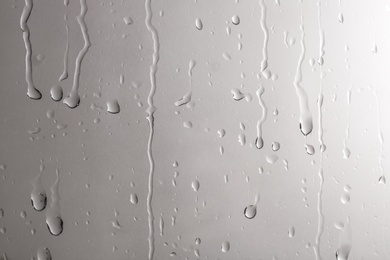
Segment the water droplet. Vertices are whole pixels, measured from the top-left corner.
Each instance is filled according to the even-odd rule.
[[[280,158],[276,155],[268,155],[266,156],[266,160],[269,164],[273,164]]]
[[[201,243],[201,239],[200,238],[196,238],[195,241],[196,245],[202,244]]]
[[[63,231],[63,222],[60,210],[59,199],[60,201],[59,192],[59,181],[60,181],[58,168],[56,171],[56,179],[50,189],[51,193],[51,199],[50,208],[47,210],[46,215],[46,223],[50,233],[55,236],[56,236],[60,235]]]
[[[191,183],[192,189],[196,192],[199,190],[200,186],[200,184],[198,180],[196,180]]]
[[[338,16],[338,19],[341,24],[343,24],[344,20],[344,17],[342,13],[341,12]]]
[[[78,93],[76,92],[71,92],[69,96],[63,100],[64,105],[65,104],[70,108],[76,108],[80,103],[80,97]]]
[[[180,99],[175,102],[175,106],[179,107],[180,106],[184,105],[190,102],[192,97],[192,91],[190,91],[187,93]]]
[[[257,149],[261,149],[264,145],[263,139],[261,137],[257,137],[255,141],[255,145]]]
[[[32,182],[33,188],[32,192],[31,193],[31,200],[33,208],[38,211],[42,211],[46,207],[47,203],[47,196],[45,191],[41,182],[41,171],[34,179]]]
[[[350,202],[350,194],[348,193],[346,193],[342,195],[341,198],[341,202],[344,204],[346,204]]]
[[[225,52],[223,52],[222,56],[225,60],[230,61],[231,61],[231,55],[230,57],[229,53]]]
[[[184,127],[187,128],[192,128],[193,126],[192,122],[190,121],[185,121],[183,124]]]
[[[230,242],[228,241],[224,241],[221,246],[221,251],[225,253],[227,253],[230,249]]]
[[[273,142],[272,145],[272,150],[274,151],[278,151],[280,148],[280,143],[278,142]]]
[[[247,219],[252,219],[256,216],[257,212],[257,205],[250,205],[246,207],[244,211],[244,214]]]
[[[120,107],[117,100],[111,100],[113,101],[108,101],[107,104],[107,112],[111,113],[112,114],[116,114],[120,112]]]
[[[37,260],[50,260],[52,259],[50,250],[49,249],[45,247],[46,248],[41,248],[37,250]]]
[[[49,119],[53,118],[55,114],[53,110],[49,109],[48,109],[46,113],[47,118]]]
[[[345,159],[349,159],[351,154],[350,150],[346,147],[343,149],[343,158]]]
[[[246,137],[245,134],[242,133],[238,135],[238,141],[241,145],[245,145],[246,141]]]
[[[226,132],[224,129],[219,130],[217,131],[219,138],[223,138],[225,136]]]
[[[198,17],[195,21],[195,25],[198,30],[202,30],[203,28],[203,24],[201,19],[199,18]]]
[[[231,92],[233,96],[233,99],[237,101],[242,100],[244,97],[245,99],[245,96],[239,89],[235,88],[236,89],[232,89]]]
[[[136,193],[131,193],[130,196],[130,202],[135,205],[138,204],[138,197]]]
[[[234,15],[232,18],[232,22],[234,25],[238,25],[240,23],[240,19],[238,15]]]
[[[315,149],[312,145],[308,144],[305,144],[305,147],[307,154],[312,155],[316,154],[315,153]]]
[[[52,86],[50,91],[51,97],[53,100],[57,102],[61,100],[63,96],[63,91],[61,86],[59,85],[55,85],[53,86]]]
[[[63,221],[61,215],[49,214],[47,214],[46,221],[46,223],[50,233],[55,236],[57,236],[61,234],[63,230]]]
[[[294,237],[295,235],[295,228],[292,226],[291,226],[288,231],[288,234],[290,238]]]
[[[379,178],[378,182],[381,184],[386,184],[386,179],[384,175],[383,175]]]
[[[133,19],[129,16],[127,16],[123,18],[123,20],[126,25],[130,25],[134,23]]]

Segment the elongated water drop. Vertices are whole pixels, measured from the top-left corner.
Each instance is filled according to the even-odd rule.
[[[195,23],[195,25],[198,30],[202,30],[203,28],[203,24],[201,19],[200,18],[196,18]]]
[[[47,203],[47,197],[46,192],[41,182],[41,173],[43,172],[44,168],[45,167],[41,166],[41,169],[37,176],[33,179],[32,183],[33,189],[31,193],[31,200],[33,208],[38,211],[42,211],[46,207]]]
[[[59,200],[60,200],[59,193],[59,181],[60,181],[58,168],[56,171],[56,175],[57,177],[54,183],[51,187],[50,189],[51,193],[51,199],[50,208],[47,210],[46,215],[46,223],[50,233],[55,236],[56,236],[60,235],[63,231],[63,222],[60,209]]]

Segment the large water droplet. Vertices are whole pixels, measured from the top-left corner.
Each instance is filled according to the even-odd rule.
[[[116,114],[120,112],[120,107],[117,100],[113,100],[108,102],[107,103],[107,112],[111,113],[112,114]]]
[[[252,219],[256,216],[257,212],[257,206],[255,205],[249,205],[249,206],[245,208],[244,213],[245,217],[248,219]]]
[[[68,97],[63,100],[63,103],[67,105],[70,108],[76,108],[80,103],[80,97],[78,93],[76,92],[71,92],[71,93]]]
[[[307,154],[312,155],[316,154],[315,153],[315,149],[312,145],[308,144],[305,144],[305,147]]]
[[[51,254],[49,249],[45,247],[46,248],[41,248],[37,250],[37,260],[50,260],[52,259]]]
[[[47,214],[46,221],[46,223],[50,233],[55,236],[57,236],[61,234],[63,230],[63,221],[61,215]]]
[[[39,90],[38,90],[35,88],[29,88],[27,92],[28,97],[30,97],[32,99],[37,100],[41,99],[42,95]]]
[[[280,143],[278,142],[273,142],[272,145],[272,150],[274,151],[278,151],[280,148]]]
[[[57,102],[61,100],[63,96],[63,92],[62,87],[58,85],[54,85],[54,87],[53,85],[50,91],[51,97],[51,98],[55,101]]]

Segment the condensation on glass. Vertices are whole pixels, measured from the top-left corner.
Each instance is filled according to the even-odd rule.
[[[1,31],[0,52],[1,69],[0,120],[0,259],[320,259],[390,259],[390,190],[387,182],[389,166],[388,153],[390,72],[390,2],[353,0],[148,0],[142,1],[106,0],[9,0],[0,2]]]

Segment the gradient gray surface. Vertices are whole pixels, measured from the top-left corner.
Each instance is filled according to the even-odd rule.
[[[390,223],[388,171],[390,167],[388,159],[390,72],[390,1],[384,1],[212,0],[91,1],[8,0],[0,2],[0,81],[0,259],[51,259],[100,259],[337,259],[390,259]],[[27,96],[25,33],[30,32],[32,81],[43,98],[35,100]],[[42,211],[37,210],[43,198],[46,193],[47,203]],[[80,96],[80,104],[71,110],[70,104],[77,105],[74,93]],[[32,2],[31,15],[25,13]],[[64,221],[62,231],[58,216]]]

